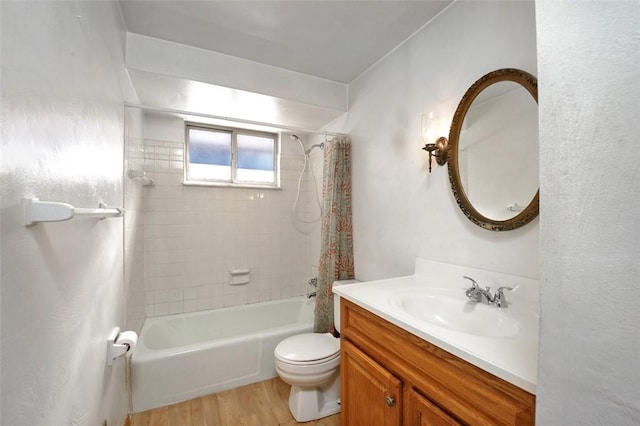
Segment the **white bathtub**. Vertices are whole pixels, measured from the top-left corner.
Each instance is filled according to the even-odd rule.
[[[146,319],[141,331],[137,347],[131,359],[131,376],[133,411],[139,412],[165,405],[276,377],[273,353],[276,345],[288,336],[312,331],[315,299],[294,298],[220,309]]]

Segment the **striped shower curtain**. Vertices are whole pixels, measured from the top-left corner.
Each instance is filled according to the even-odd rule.
[[[325,145],[324,156],[323,197],[323,209],[321,225],[321,247],[318,271],[318,285],[316,302],[314,332],[334,332],[332,284],[335,280],[354,278],[351,191],[351,147],[349,139],[336,137],[332,141]]]

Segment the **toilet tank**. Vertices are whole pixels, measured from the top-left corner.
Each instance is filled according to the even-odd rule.
[[[340,297],[335,293],[333,294],[334,318],[334,324],[336,331],[340,332]],[[353,279],[351,280],[339,280],[333,282],[333,287],[339,286],[347,284],[353,284],[361,281]]]

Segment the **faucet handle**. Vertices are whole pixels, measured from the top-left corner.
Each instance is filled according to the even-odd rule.
[[[480,289],[477,282],[472,278],[467,276],[463,276],[463,278],[471,281],[472,285],[471,287],[466,289],[465,291],[465,295],[470,299],[477,299],[478,297],[478,290]]]
[[[494,297],[494,305],[498,307],[504,307],[504,308],[508,307],[508,302],[504,294],[504,290],[511,291],[515,290],[514,289],[514,288],[506,286],[502,286],[504,287],[499,287],[496,291]]]
[[[463,278],[471,281],[472,285],[471,289],[479,288],[479,286],[477,282],[472,278],[468,276],[463,276]]]

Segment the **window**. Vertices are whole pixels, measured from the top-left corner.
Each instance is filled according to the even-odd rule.
[[[267,186],[278,187],[277,158],[277,134],[239,129],[209,126],[186,123],[186,134],[185,183],[206,184],[222,184],[244,186]]]

